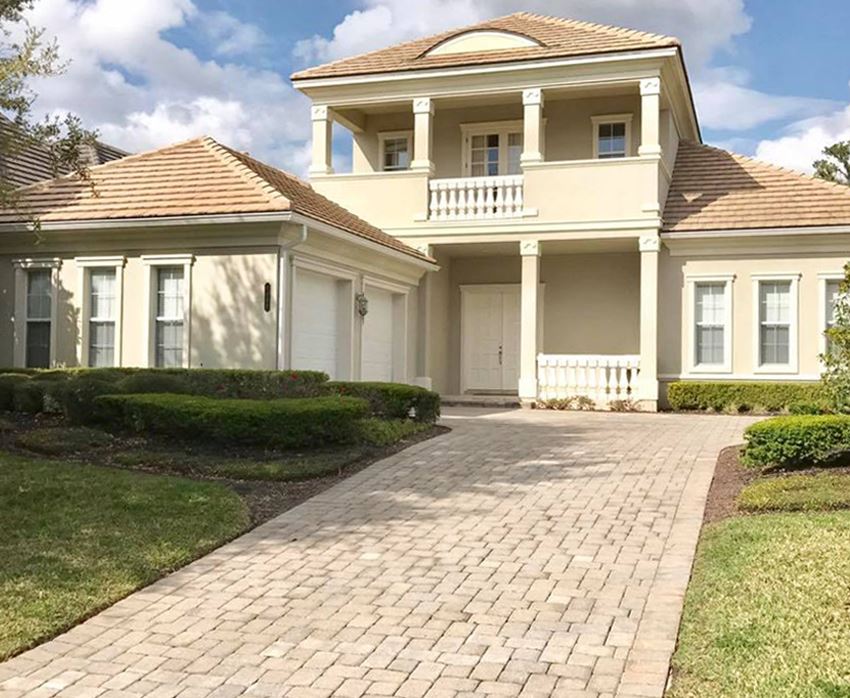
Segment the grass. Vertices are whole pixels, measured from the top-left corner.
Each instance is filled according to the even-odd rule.
[[[850,508],[850,474],[819,473],[814,475],[795,475],[765,478],[758,480],[744,489],[738,499],[738,505],[741,510],[749,512],[788,511],[820,511]]]
[[[170,571],[211,550],[243,531],[249,523],[247,508],[237,495],[221,485],[86,465],[11,456],[0,453],[0,598],[0,661],[54,635]]]
[[[84,453],[112,445],[113,437],[104,431],[82,427],[43,427],[21,433],[15,441],[16,446],[37,453],[47,455],[75,454]]]
[[[734,518],[704,528],[686,600],[678,647],[673,662],[675,678],[667,698],[849,698],[850,687],[850,511],[813,514],[786,513]]]

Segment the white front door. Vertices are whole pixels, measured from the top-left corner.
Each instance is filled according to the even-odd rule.
[[[484,286],[480,287],[468,286],[462,288],[462,391],[474,391],[513,392],[517,390],[519,373],[520,309],[520,286],[507,285],[495,287]]]

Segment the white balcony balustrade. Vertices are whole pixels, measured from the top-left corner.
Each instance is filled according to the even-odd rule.
[[[592,399],[598,407],[603,408],[613,401],[636,399],[640,357],[636,355],[553,355],[539,354],[538,359],[538,398],[542,400],[563,399],[582,396]]]
[[[523,175],[508,175],[503,176],[432,179],[429,183],[429,220],[468,220],[510,218],[517,218],[523,215],[524,206]]]

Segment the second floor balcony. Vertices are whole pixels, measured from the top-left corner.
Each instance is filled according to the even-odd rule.
[[[468,225],[620,223],[624,225],[658,218],[675,155],[676,129],[661,97],[660,80],[655,78],[573,94],[532,88],[517,93],[467,99],[417,98],[405,104],[313,106],[313,161],[310,175],[315,189],[375,224],[396,233],[429,234]],[[332,167],[332,125],[335,121],[352,132],[351,172],[335,173]]]

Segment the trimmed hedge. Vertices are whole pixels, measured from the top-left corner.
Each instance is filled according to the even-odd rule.
[[[822,404],[825,399],[822,385],[817,383],[743,382],[673,382],[668,387],[668,401],[673,410],[697,410],[721,412],[779,412],[788,410],[793,404]]]
[[[240,443],[263,447],[313,447],[357,441],[360,422],[368,413],[368,402],[356,398],[333,396],[310,398],[265,400],[243,399],[219,399],[198,396],[163,394],[140,395],[106,395],[95,398],[95,418],[101,423],[111,428],[164,435],[184,440],[227,444]]]
[[[14,397],[16,386],[22,382],[30,381],[29,376],[23,374],[13,373],[4,373],[0,375],[0,411],[12,411],[14,408]]]
[[[327,384],[327,389],[336,394],[361,398],[368,401],[372,415],[386,419],[407,419],[412,418],[420,422],[435,423],[440,414],[440,397],[438,393],[416,386],[405,384],[373,382],[350,382],[336,381]]]
[[[807,415],[801,416],[777,417],[751,425],[745,432],[746,443],[742,455],[742,461],[745,465],[764,468],[775,467],[787,468],[816,466],[850,459],[850,415]]]

